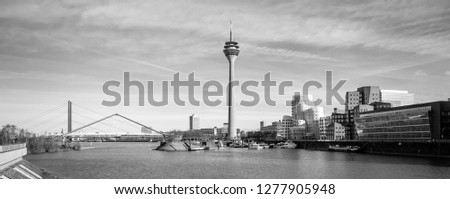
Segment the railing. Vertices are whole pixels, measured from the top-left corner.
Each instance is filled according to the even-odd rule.
[[[4,145],[0,145],[0,153],[7,152],[7,151],[11,151],[19,149],[26,148],[26,143],[22,143],[22,144]]]

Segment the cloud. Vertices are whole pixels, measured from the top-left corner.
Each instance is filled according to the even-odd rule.
[[[18,3],[7,6],[0,10],[0,16],[11,19],[18,19],[31,23],[38,23],[67,28],[73,28],[77,31],[89,31],[98,28],[108,29],[112,31],[143,30],[159,29],[164,30],[179,31],[184,37],[188,34],[217,35],[221,30],[225,30],[226,22],[231,16],[235,17],[235,26],[238,37],[256,43],[263,41],[288,41],[296,43],[303,43],[327,47],[335,47],[346,48],[359,45],[369,48],[380,48],[393,51],[411,52],[421,54],[429,54],[447,57],[450,53],[450,47],[444,42],[450,39],[449,30],[445,28],[450,15],[450,11],[444,6],[439,6],[440,2],[431,3],[416,1],[402,3],[390,2],[386,3],[374,2],[365,3],[347,2],[312,1],[307,3],[301,2],[282,3],[269,1],[264,4],[246,3],[226,4],[220,1],[210,2],[185,1],[181,2],[151,1],[137,1],[133,2],[113,1],[107,4],[103,4],[93,1],[90,5],[76,6],[71,6],[63,4],[22,4]],[[67,25],[67,20],[73,24]],[[227,9],[227,13],[222,12]],[[174,44],[170,42],[166,45]]]
[[[416,76],[425,76],[428,74],[422,70],[417,70],[415,73]]]
[[[278,79],[301,78],[323,79],[323,70],[335,70],[337,76],[346,76],[360,78],[355,84],[371,84],[370,80],[381,82],[387,87],[394,86],[379,76],[392,74],[392,78],[409,78],[408,74],[422,76],[423,81],[438,83],[431,75],[443,71],[450,76],[448,69],[428,67],[438,60],[441,66],[449,65],[450,49],[450,30],[448,26],[450,12],[447,1],[329,1],[325,0],[303,1],[286,1],[266,0],[261,2],[251,1],[237,1],[233,3],[219,0],[203,1],[188,0],[184,1],[146,0],[126,1],[67,0],[57,3],[49,3],[45,1],[3,1],[0,7],[0,56],[2,87],[12,87],[9,78],[22,82],[21,87],[38,87],[55,90],[62,85],[72,86],[70,90],[101,89],[95,86],[83,87],[67,81],[63,84],[64,75],[74,74],[73,79],[92,82],[99,79],[79,79],[83,77],[100,78],[114,78],[126,71],[138,72],[142,77],[161,78],[176,71],[189,72],[194,71],[198,74],[226,81],[226,61],[222,52],[224,42],[228,37],[228,19],[233,18],[235,38],[241,43],[241,52],[236,71],[239,79],[248,79],[265,72],[277,70]],[[40,80],[46,73],[54,77],[51,83],[43,84]],[[432,91],[442,96],[446,88],[440,87]],[[418,86],[421,82],[411,82],[409,86]],[[154,114],[170,117],[160,111]],[[160,126],[171,126],[171,121]]]
[[[317,54],[313,54],[308,52],[302,51],[292,50],[280,48],[272,48],[264,46],[261,46],[249,44],[246,44],[242,46],[257,54],[263,55],[280,57],[282,59],[288,59],[290,58],[295,59],[297,58],[303,60],[307,59],[311,59],[325,61],[337,62],[337,60],[333,58],[329,57],[322,56]]]
[[[450,76],[450,71],[446,71],[446,73],[445,74],[449,76]]]

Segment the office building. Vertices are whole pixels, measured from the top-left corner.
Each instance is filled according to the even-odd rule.
[[[291,128],[297,126],[301,125],[300,124],[304,125],[305,123],[301,120],[296,120],[291,116],[287,115],[283,116],[282,120],[272,122],[272,124],[267,126],[261,127],[261,132],[264,133],[276,133],[276,136],[278,140],[285,140],[289,139],[289,133]]]
[[[294,126],[289,129],[289,134],[288,139],[291,140],[301,140],[308,139],[306,129],[306,127],[303,123],[302,125]]]
[[[316,107],[312,106],[304,111],[304,120],[306,124],[307,132],[312,134],[311,135],[314,137],[318,137],[319,131],[319,118],[324,116],[324,114],[323,107]]]
[[[386,102],[391,104],[392,106],[393,107],[409,105],[414,104],[414,93],[409,93],[408,91],[400,90],[387,90],[381,89],[381,92],[382,102]]]
[[[339,111],[336,107],[331,115],[331,121],[333,122],[337,122],[343,124],[349,123],[348,116],[349,114],[347,112],[340,110]]]
[[[343,140],[346,138],[346,134],[347,128],[346,126],[342,124],[337,122],[332,122],[326,129],[326,139],[329,140]]]
[[[377,86],[363,86],[365,87],[360,87],[355,91],[350,91],[346,93],[345,111],[347,112],[351,110],[356,106],[361,104],[366,105],[368,105],[374,102],[381,102],[382,99],[381,92],[380,88]]]
[[[307,105],[306,101],[302,97],[299,93],[296,93],[293,97],[293,99],[291,103],[292,115],[292,119],[295,120],[303,120],[305,121],[306,129],[308,135],[313,138],[317,138],[319,133],[319,118],[324,116],[324,112],[322,107]],[[309,95],[307,100],[312,100],[313,96]]]
[[[374,102],[369,105],[373,106],[373,110],[375,110],[388,109],[392,107],[391,103],[383,102]]]
[[[346,111],[351,110],[356,106],[360,104],[360,93],[357,91],[351,91],[346,93],[346,98],[345,109]]]
[[[355,129],[359,139],[362,140],[429,140],[450,139],[450,102],[438,101],[439,102],[434,102],[395,107],[388,109],[383,109],[360,113],[358,117],[355,117]]]
[[[272,125],[269,125],[261,127],[261,130],[259,130],[263,133],[277,133],[277,128],[278,130],[279,122],[277,121],[275,121],[270,124]]]
[[[196,130],[200,129],[200,118],[196,115],[194,114],[190,116],[189,119],[189,130]]]
[[[294,126],[298,126],[298,121],[294,120],[293,119],[291,116],[285,115],[279,123],[279,127],[277,130],[277,136],[281,137],[281,139],[288,139],[290,128]]]
[[[305,102],[303,98],[299,93],[295,93],[295,94],[291,103],[291,108],[292,114],[293,119],[298,120],[304,120],[304,111],[310,108]]]
[[[331,116],[323,116],[325,117],[320,117],[319,120],[319,136],[316,138],[319,140],[326,140],[326,128],[332,123],[331,118]]]
[[[213,127],[215,128],[204,128],[200,129],[201,132],[206,135],[215,136],[217,135],[217,127]]]
[[[380,102],[381,100],[381,91],[379,87],[377,86],[365,86],[357,89],[360,95],[360,103],[358,104],[370,104],[374,102]]]

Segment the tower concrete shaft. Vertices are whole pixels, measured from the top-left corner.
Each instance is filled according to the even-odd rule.
[[[230,40],[226,42],[225,43],[224,49],[223,51],[228,60],[229,64],[229,73],[228,94],[227,104],[228,108],[228,134],[230,139],[235,139],[237,136],[236,128],[235,123],[235,108],[233,91],[234,71],[234,63],[240,51],[239,50],[238,42],[234,41],[233,40],[233,36],[232,32],[231,23],[230,24]]]

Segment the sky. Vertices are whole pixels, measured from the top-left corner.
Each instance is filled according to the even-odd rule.
[[[36,132],[67,130],[67,100],[74,102],[73,110],[74,128],[78,127],[111,114],[119,113],[159,130],[188,129],[188,116],[194,113],[200,117],[201,128],[220,127],[227,119],[227,108],[225,103],[215,107],[187,105],[183,107],[175,105],[170,93],[168,106],[156,107],[146,103],[144,107],[138,105],[137,90],[132,89],[131,106],[120,105],[112,107],[103,106],[101,101],[113,99],[102,91],[103,83],[112,80],[123,82],[123,72],[130,72],[131,79],[145,83],[149,81],[155,82],[155,98],[161,97],[161,80],[171,81],[175,73],[180,73],[181,79],[187,80],[187,74],[194,72],[197,80],[204,82],[214,80],[226,84],[228,76],[228,63],[222,51],[229,34],[229,20],[233,21],[234,39],[239,42],[241,52],[236,62],[235,75],[236,80],[243,81],[251,80],[262,81],[265,73],[270,72],[272,79],[278,81],[293,81],[294,85],[286,89],[285,95],[278,95],[275,88],[271,93],[277,102],[277,107],[268,106],[262,100],[257,106],[247,107],[237,106],[237,127],[248,130],[257,129],[261,120],[269,122],[281,119],[283,115],[290,115],[290,108],[284,105],[294,92],[301,91],[304,83],[311,80],[320,81],[325,87],[325,71],[333,71],[333,86],[340,80],[347,80],[339,92],[345,98],[345,91],[352,91],[361,86],[372,85],[391,90],[407,90],[415,94],[416,103],[450,99],[450,0],[438,1],[368,1],[354,0],[332,1],[323,0],[293,1],[260,0],[256,1],[185,0],[181,1],[149,0],[122,1],[83,0],[44,1],[0,0],[0,125],[14,124]],[[316,98],[325,99],[325,88],[310,88],[310,93]],[[345,107],[334,100],[331,105],[322,104],[327,115],[334,107],[341,108]],[[202,99],[201,87],[194,92],[197,99]],[[237,92],[236,99],[252,100]],[[181,90],[181,96],[186,100],[187,90]],[[263,89],[253,88],[262,96]],[[115,89],[122,92],[122,87]]]

